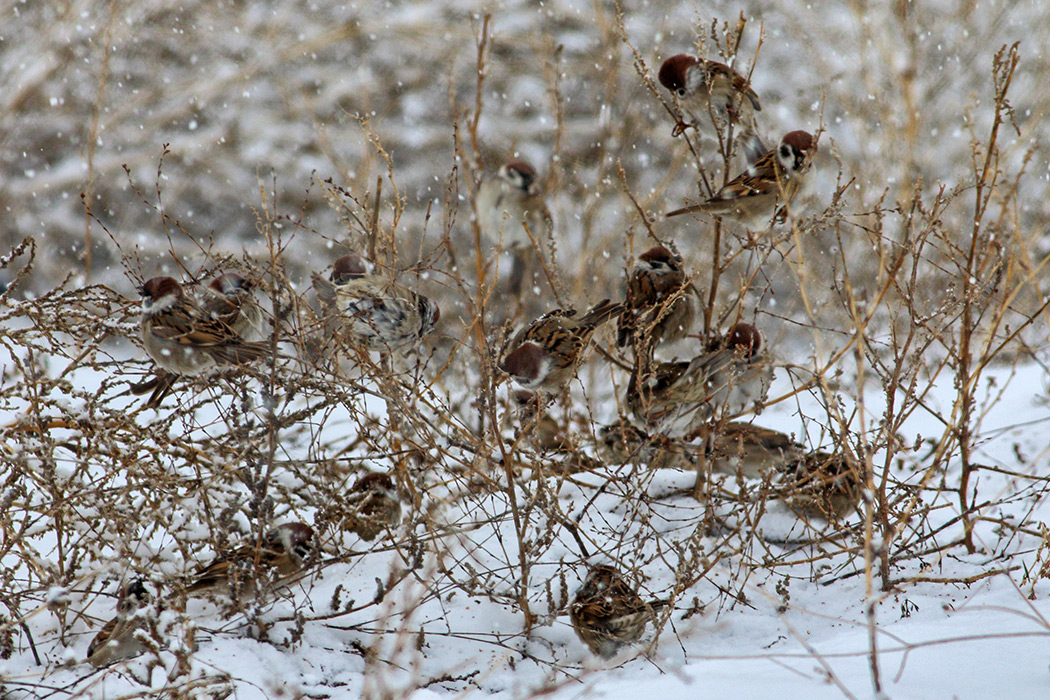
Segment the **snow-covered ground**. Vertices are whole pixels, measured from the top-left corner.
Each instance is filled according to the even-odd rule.
[[[1050,692],[1050,511],[1050,407],[1042,264],[1050,207],[1046,150],[1049,15],[1040,2],[898,3],[892,9],[804,4],[639,2],[617,7],[605,2],[182,3],[76,1],[11,5],[1,44],[1,256],[30,235],[37,245],[33,267],[0,302],[0,600],[0,697],[475,698],[796,697],[984,698],[1046,698]],[[736,66],[752,65],[766,133],[824,128],[803,221],[756,242],[729,228],[719,252],[727,261],[709,326],[724,329],[738,312],[761,327],[778,367],[769,405],[754,423],[795,435],[808,449],[873,448],[873,523],[867,535],[862,511],[835,523],[802,520],[758,483],[715,477],[703,502],[692,497],[695,472],[593,461],[595,432],[619,417],[628,375],[593,352],[558,419],[569,426],[591,469],[570,473],[556,469],[565,459],[513,444],[517,426],[503,385],[494,390],[495,412],[478,419],[487,354],[473,347],[472,304],[470,209],[476,177],[517,152],[538,166],[555,219],[561,293],[579,307],[619,293],[624,267],[648,236],[633,197],[658,236],[676,241],[705,298],[715,256],[706,219],[665,220],[656,215],[697,196],[697,161],[636,69],[632,46],[650,78],[664,57],[693,47],[717,19],[734,22],[741,10],[749,18]],[[283,364],[272,376],[207,379],[182,388],[156,413],[123,392],[150,367],[136,347],[135,285],[156,273],[206,277],[224,255],[301,294],[344,246],[363,250],[378,176],[384,177],[379,238],[393,240],[402,277],[440,301],[443,317],[427,360],[393,382],[344,362],[340,376]],[[173,582],[272,523],[293,520],[315,524],[323,555],[289,591],[243,606],[174,596]],[[592,563],[615,563],[648,598],[673,602],[641,642],[610,661],[596,658],[575,636],[565,608]],[[160,650],[102,669],[83,663],[92,637],[112,615],[119,583],[138,576],[166,594],[158,608]],[[405,519],[395,531],[371,544],[340,528],[347,491],[364,470],[393,471],[405,498]],[[964,299],[985,310],[969,347],[994,347],[974,384],[969,486],[974,549],[968,552],[960,513],[959,346]],[[1014,40],[1022,42],[1008,95],[1014,121],[1000,127],[992,201],[974,232],[974,187],[993,125],[993,56]],[[490,12],[476,146],[471,131],[484,12]],[[710,177],[723,176],[708,139],[694,141]],[[1,261],[0,281],[10,284],[29,256]],[[280,269],[271,268],[268,235],[281,237]],[[688,357],[697,341],[687,340],[665,353]],[[631,358],[601,337],[600,343],[623,364]],[[965,266],[972,234],[980,265]]]

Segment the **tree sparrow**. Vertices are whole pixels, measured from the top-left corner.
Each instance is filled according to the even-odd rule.
[[[517,416],[521,429],[533,449],[538,453],[571,451],[575,449],[573,444],[557,421],[543,408],[544,398],[534,392],[525,390],[517,390],[512,393],[511,397],[517,407]]]
[[[313,283],[322,306],[331,313],[336,313],[353,340],[366,348],[385,352],[398,351],[406,352],[416,347],[421,339],[431,332],[440,318],[440,309],[435,302],[384,277],[372,274],[368,265],[360,256],[352,253],[335,260],[329,281],[314,273]]]
[[[125,585],[120,592],[117,604],[117,616],[106,623],[93,639],[87,650],[87,660],[92,666],[99,667],[107,665],[116,661],[140,655],[148,650],[149,646],[135,636],[141,629],[144,635],[149,627],[149,608],[153,599],[141,579],[136,579]]]
[[[545,314],[517,332],[510,341],[499,367],[508,374],[522,387],[530,390],[557,393],[563,390],[572,379],[597,328],[622,310],[622,304],[615,304],[607,299],[598,303],[579,319],[575,318],[576,311],[559,309]]]
[[[725,419],[760,408],[768,392],[773,372],[771,364],[759,352],[762,337],[751,324],[738,323],[730,331],[717,349],[706,351],[691,360],[658,363],[649,368],[644,360],[637,361],[627,389],[627,404],[637,419],[658,432],[670,436],[690,436],[711,419]]]
[[[664,435],[659,434],[650,436],[624,419],[614,424],[602,427],[599,432],[597,448],[600,456],[609,463],[618,465],[630,462],[647,465],[650,469],[671,469],[688,470],[697,468],[698,452],[691,446],[682,444]]]
[[[579,639],[595,654],[607,658],[613,657],[621,647],[634,643],[641,638],[647,622],[655,619],[655,612],[667,605],[667,601],[644,602],[636,591],[613,566],[597,565],[590,569],[582,586],[575,595],[569,609],[572,625]]]
[[[346,521],[347,528],[358,535],[362,540],[371,542],[381,534],[397,527],[402,520],[402,508],[400,496],[389,473],[367,473],[360,477],[351,489],[347,497],[347,507],[349,514]]]
[[[696,212],[704,212],[712,215],[732,218],[754,228],[767,227],[774,221],[784,218],[784,210],[796,196],[817,150],[817,143],[813,136],[804,131],[793,131],[784,136],[778,148],[765,154],[743,173],[736,177],[705,202],[669,212],[665,215],[669,217]]]
[[[709,457],[712,471],[754,479],[760,479],[771,473],[784,471],[787,466],[802,455],[802,447],[789,436],[783,433],[744,422],[731,422],[716,429]]]
[[[787,492],[786,503],[795,512],[805,517],[817,517],[829,520],[842,518],[854,510],[860,502],[862,469],[853,457],[842,452],[834,453],[815,451],[804,454],[787,467],[787,472],[782,483]]]
[[[658,73],[659,82],[678,100],[681,107],[696,124],[712,112],[722,122],[731,122],[738,130],[737,135],[743,144],[747,161],[753,162],[768,150],[763,144],[757,133],[755,113],[761,110],[759,98],[746,79],[725,64],[703,59],[687,54],[678,54],[665,60]],[[686,126],[681,123],[676,129],[676,136]]]
[[[478,222],[482,234],[490,244],[510,253],[513,264],[508,279],[508,289],[516,298],[521,294],[526,277],[531,277],[539,270],[529,262],[534,261],[536,249],[533,240],[540,244],[549,238],[553,229],[552,218],[544,200],[543,193],[534,168],[524,160],[512,160],[501,167],[496,175],[483,181],[478,190],[476,202]]]
[[[617,343],[622,348],[634,335],[643,340],[646,346],[675,341],[685,336],[692,327],[695,313],[694,297],[688,292],[681,257],[672,253],[662,245],[657,245],[642,253],[637,261],[627,282],[623,313],[619,316]]]
[[[196,594],[208,592],[235,597],[241,600],[249,600],[255,597],[259,590],[271,587],[278,588],[291,582],[314,552],[314,529],[302,522],[283,523],[271,529],[265,534],[258,549],[252,544],[242,546],[223,557],[200,569],[193,575],[186,587],[187,593]]]
[[[161,369],[179,375],[195,376],[217,365],[237,365],[256,360],[269,354],[269,345],[261,342],[252,343],[244,341],[232,328],[220,319],[208,316],[176,280],[169,277],[157,277],[149,280],[142,287],[143,307],[140,325],[144,348]]]
[[[255,281],[246,279],[233,271],[217,275],[204,290],[207,297],[203,305],[203,310],[208,316],[218,319],[227,325],[240,337],[247,340],[261,339],[265,337],[263,326],[263,311],[253,293]]]

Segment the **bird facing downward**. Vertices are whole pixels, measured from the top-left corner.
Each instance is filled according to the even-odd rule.
[[[256,549],[254,543],[241,546],[225,557],[218,559],[194,573],[185,590],[194,594],[208,592],[237,597],[241,600],[249,600],[255,597],[260,590],[269,586],[278,587],[292,580],[314,553],[314,529],[302,522],[283,523],[271,529],[263,537],[260,548]]]
[[[562,391],[572,379],[597,328],[622,310],[622,304],[615,304],[606,299],[593,306],[583,317],[575,318],[576,311],[559,309],[545,314],[520,330],[511,338],[499,367],[525,389],[555,393]]]
[[[122,659],[133,657],[146,652],[149,647],[135,636],[137,631],[146,629],[148,625],[147,610],[153,599],[141,579],[135,579],[121,589],[117,604],[117,616],[109,621],[93,639],[88,648],[87,659],[92,666],[101,667]]]
[[[633,336],[642,339],[645,344],[657,345],[664,342],[672,342],[685,336],[691,329],[695,314],[695,305],[693,297],[686,288],[686,279],[681,258],[660,244],[642,253],[635,264],[627,283],[623,314],[619,316],[617,342],[619,347],[624,347]]]
[[[577,592],[569,608],[571,622],[578,637],[593,653],[606,658],[613,657],[621,647],[634,643],[640,639],[648,621],[655,619],[655,612],[666,605],[668,601],[654,601],[647,604],[616,568],[606,565],[596,565],[590,569],[582,586]]]
[[[416,347],[421,339],[431,332],[440,318],[440,309],[435,302],[382,276],[371,274],[369,267],[360,256],[352,253],[336,259],[328,281],[315,273],[313,283],[322,306],[330,313],[336,314],[353,340],[368,349],[390,352],[399,351],[406,352]]]
[[[720,121],[733,123],[738,129],[737,135],[743,144],[747,161],[753,162],[768,150],[758,135],[755,114],[761,107],[758,96],[745,78],[723,63],[703,59],[687,54],[678,54],[665,60],[658,73],[659,82],[677,98],[682,108],[695,123],[712,112]]]
[[[778,148],[766,153],[744,172],[725,185],[712,197],[704,202],[668,212],[666,216],[670,217],[696,212],[704,212],[712,215],[729,217],[753,228],[767,227],[784,216],[784,210],[796,196],[817,150],[817,142],[812,135],[804,131],[793,131],[784,136]]]

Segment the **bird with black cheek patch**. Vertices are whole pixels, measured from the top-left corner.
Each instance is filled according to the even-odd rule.
[[[359,478],[347,495],[346,504],[348,512],[346,527],[364,540],[370,542],[383,533],[391,531],[400,524],[402,517],[401,498],[390,474],[376,472],[366,474]]]
[[[667,601],[645,602],[617,569],[607,565],[597,565],[590,568],[583,584],[574,597],[569,608],[570,617],[574,630],[581,641],[595,654],[607,658],[614,656],[620,648],[638,641],[644,632],[647,623],[656,619],[656,612],[667,605]]]
[[[806,131],[794,131],[785,135],[778,147],[762,156],[750,167],[719,190],[714,196],[703,202],[669,212],[665,216],[670,217],[697,212],[734,219],[751,228],[769,228],[774,222],[785,219],[786,209],[797,195],[817,151],[817,140]]]
[[[548,240],[553,230],[553,222],[535,169],[526,160],[514,159],[502,165],[495,176],[485,179],[479,187],[476,202],[479,227],[488,244],[508,252],[512,262],[507,281],[507,291],[519,300],[528,283],[530,288],[536,284],[540,271],[538,247]]]
[[[206,295],[202,310],[209,316],[220,320],[229,326],[237,335],[246,340],[256,340],[265,337],[263,326],[263,311],[253,293],[256,282],[250,279],[246,279],[236,272],[225,272],[216,276],[203,291]]]
[[[353,341],[370,350],[406,353],[416,349],[423,338],[432,332],[440,318],[440,307],[427,297],[397,284],[384,276],[372,274],[368,263],[358,255],[352,253],[336,259],[329,280],[313,273],[313,284],[320,302],[327,314],[338,319]]]
[[[665,60],[658,73],[659,82],[678,100],[681,107],[696,124],[712,112],[720,121],[731,123],[737,131],[736,136],[743,145],[747,162],[753,163],[767,151],[758,133],[755,112],[762,111],[758,96],[744,77],[725,64],[700,58],[687,54],[678,54]],[[687,126],[683,123],[676,126],[676,135]]]
[[[641,339],[646,346],[675,341],[684,337],[691,329],[695,315],[695,300],[688,290],[681,257],[661,245],[656,245],[642,253],[635,264],[627,281],[624,308],[618,320],[617,345],[623,347],[633,339]]]
[[[241,546],[227,556],[217,559],[190,576],[186,585],[186,592],[192,594],[211,593],[235,597],[243,601],[251,600],[264,588],[279,588],[293,581],[315,552],[313,528],[302,522],[292,522],[279,525],[265,532],[258,550],[253,543]]]
[[[753,410],[757,412],[761,409],[772,380],[773,371],[771,362],[760,352],[761,336],[753,324],[737,323],[721,340],[691,360],[654,363],[638,358],[627,388],[626,402],[636,418],[654,431],[673,437],[691,437],[711,419],[725,419]]]
[[[149,626],[149,606],[153,603],[153,598],[146,588],[142,579],[135,579],[122,587],[118,597],[117,608],[117,616],[107,622],[92,640],[87,651],[87,660],[93,667],[101,667],[120,660],[137,656],[147,651],[149,647],[135,635],[141,630],[144,634]]]
[[[140,328],[143,347],[159,369],[156,379],[132,386],[131,393],[140,394],[153,390],[152,394],[146,405],[155,408],[169,391],[178,376],[197,376],[214,367],[238,366],[264,358],[272,353],[269,343],[246,341],[226,322],[205,312],[179,282],[170,277],[156,277],[147,281],[140,289],[143,301]]]
[[[573,378],[597,328],[622,310],[622,305],[606,299],[597,304],[581,317],[576,319],[576,311],[572,309],[560,309],[549,312],[522,328],[512,337],[507,345],[499,367],[525,389],[555,394],[561,392]]]

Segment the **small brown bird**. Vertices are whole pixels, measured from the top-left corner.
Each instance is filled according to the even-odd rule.
[[[374,472],[361,476],[351,489],[347,497],[347,506],[348,514],[346,522],[347,529],[357,534],[362,540],[371,542],[383,533],[394,529],[400,524],[402,517],[401,499],[390,474]]]
[[[89,645],[87,652],[87,660],[93,667],[101,667],[120,660],[140,655],[150,648],[135,635],[142,629],[144,635],[149,626],[149,608],[153,599],[141,579],[135,579],[121,589],[117,604],[117,616],[104,625]]]
[[[754,479],[760,479],[771,473],[784,471],[788,465],[801,457],[803,448],[789,436],[777,431],[742,422],[731,422],[717,429],[709,456],[712,471]]]
[[[793,131],[784,136],[778,148],[765,154],[744,172],[731,181],[705,202],[668,212],[665,216],[670,217],[696,212],[704,212],[712,215],[732,218],[752,228],[765,228],[784,217],[784,211],[797,194],[817,150],[817,143],[812,135],[804,131]]]
[[[604,427],[599,431],[597,448],[600,456],[611,464],[622,464],[629,462],[645,464],[652,469],[673,469],[686,470],[695,469],[699,453],[691,446],[682,444],[661,434],[650,436],[624,419],[615,423]]]
[[[500,363],[500,369],[508,374],[522,387],[530,390],[557,393],[563,390],[572,379],[597,328],[603,323],[622,310],[622,306],[605,299],[594,306],[580,319],[575,318],[576,311],[559,309],[545,314],[517,332],[511,339]]]
[[[833,453],[814,451],[803,455],[787,467],[787,473],[782,483],[787,492],[785,501],[792,510],[805,517],[818,517],[827,520],[839,519],[854,511],[860,502],[862,472],[861,467],[853,457],[842,452]]]
[[[725,419],[753,410],[759,410],[767,395],[773,373],[772,365],[760,354],[761,336],[751,324],[737,323],[716,348],[701,354],[691,360],[658,363],[649,368],[646,361],[637,361],[627,388],[627,404],[637,419],[658,432],[670,436],[691,436],[711,418]]]
[[[520,296],[527,278],[532,278],[538,271],[536,248],[549,238],[553,229],[553,222],[534,168],[526,161],[518,159],[504,164],[495,176],[484,180],[479,188],[476,201],[478,221],[482,234],[490,244],[510,253],[512,265],[508,281],[508,291],[515,296]]]
[[[533,391],[517,390],[512,393],[511,397],[517,407],[517,416],[522,432],[526,434],[526,438],[531,446],[537,453],[570,451],[574,449],[572,442],[558,423],[542,406],[543,399]]]
[[[644,602],[635,590],[613,566],[597,565],[591,567],[581,588],[577,591],[569,609],[572,625],[578,637],[595,654],[608,658],[613,657],[620,648],[638,641],[643,633],[647,622],[655,619],[655,612],[667,605],[667,601]]]
[[[767,150],[757,132],[755,112],[761,111],[759,98],[746,79],[725,64],[700,58],[687,54],[678,54],[665,60],[658,73],[659,82],[677,98],[682,108],[696,124],[711,113],[720,121],[733,123],[738,130],[737,135],[743,145],[748,162],[753,162]],[[687,126],[683,123],[676,126],[676,135]]]
[[[138,395],[153,391],[145,406],[156,408],[170,391],[178,376],[196,376],[214,367],[242,365],[270,355],[270,344],[259,342],[247,342],[226,323],[204,311],[176,280],[170,277],[155,277],[146,282],[140,289],[143,301],[140,329],[144,349],[157,365],[158,371],[154,378],[131,387],[131,393]]]
[[[646,347],[674,341],[684,337],[691,329],[695,314],[695,299],[688,291],[681,257],[658,244],[641,254],[633,269],[627,284],[623,313],[619,316],[617,342],[619,347],[623,347],[633,338],[642,339]]]
[[[265,337],[263,326],[263,311],[253,293],[255,281],[247,279],[234,272],[225,272],[216,276],[204,290],[206,297],[203,306],[204,313],[210,317],[218,319],[228,326],[240,337],[246,340],[258,340]]]
[[[299,572],[312,556],[314,551],[314,529],[302,522],[293,522],[279,525],[269,530],[264,536],[258,549],[252,544],[242,546],[194,573],[186,588],[187,593],[198,594],[207,592],[235,597],[241,600],[252,600],[261,589],[281,587],[293,581]]]
[[[423,338],[431,332],[440,318],[440,310],[437,304],[425,296],[403,287],[384,277],[372,274],[368,265],[360,256],[351,253],[336,260],[329,280],[313,274],[313,284],[320,302],[328,313],[337,315],[353,340],[366,348],[385,352],[398,351],[407,352],[415,348]]]
[[[140,324],[144,348],[161,369],[178,375],[195,376],[217,365],[237,365],[259,359],[267,355],[269,351],[267,343],[247,343],[226,323],[205,313],[193,298],[186,294],[181,284],[169,277],[156,277],[146,282],[140,290],[143,297],[143,310]]]

